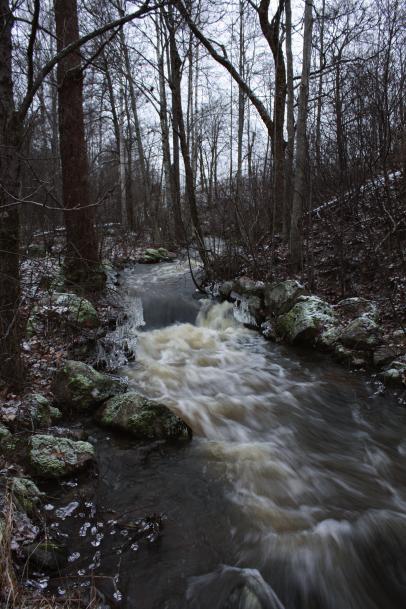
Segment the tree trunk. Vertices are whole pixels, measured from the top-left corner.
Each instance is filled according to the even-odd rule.
[[[99,289],[104,283],[104,274],[101,272],[97,236],[94,223],[95,217],[90,198],[88,162],[85,138],[83,107],[83,72],[81,66],[80,54],[76,51],[69,54],[60,61],[57,66],[59,130],[63,196],[64,217],[66,229],[67,247],[65,259],[65,275],[66,281],[87,289]],[[58,52],[79,38],[77,7],[77,0],[54,0],[54,4]]]
[[[12,44],[11,33],[13,22],[8,0],[0,0],[0,380],[9,385],[19,386],[22,380],[22,365],[20,353],[19,313],[20,291],[19,268],[19,206],[14,197],[18,198],[20,165],[19,152],[21,141],[21,131],[19,123],[19,116],[15,113],[14,106],[12,74]]]
[[[169,31],[171,69],[171,86],[173,98],[173,116],[177,131],[177,136],[179,139],[185,171],[186,193],[190,211],[198,251],[204,265],[207,266],[208,260],[199,218],[198,214],[194,183],[193,171],[189,151],[182,108],[181,87],[181,67],[182,63],[177,48],[175,34],[175,27],[170,9],[167,22]]]
[[[295,172],[290,238],[290,259],[292,268],[296,270],[300,267],[302,259],[302,240],[301,221],[306,184],[305,167],[307,156],[307,119],[308,111],[309,79],[311,59],[312,34],[313,20],[313,0],[306,0],[304,26],[303,59],[298,109],[296,137],[296,149]]]
[[[283,218],[283,235],[286,242],[288,241],[290,226],[290,219],[292,206],[293,190],[293,186],[294,140],[295,136],[294,121],[294,99],[293,76],[292,32],[291,0],[286,0],[285,14],[286,16],[286,47],[287,69],[287,133],[288,137],[286,151],[286,165],[285,188],[285,208]]]

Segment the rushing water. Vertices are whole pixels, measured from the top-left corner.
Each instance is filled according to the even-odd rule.
[[[188,446],[137,443],[94,429],[91,438],[97,446],[100,476],[91,500],[83,500],[73,516],[58,523],[59,529],[68,535],[74,571],[86,580],[92,571],[112,578],[99,581],[109,599],[126,609],[405,609],[406,602],[406,412],[389,397],[378,394],[366,379],[338,367],[321,355],[271,344],[235,320],[231,304],[192,299],[193,287],[185,269],[172,264],[128,270],[123,277],[129,313],[128,326],[136,339],[136,361],[123,371],[135,389],[172,407],[194,430],[194,439]],[[71,500],[77,499],[78,491],[73,487]]]

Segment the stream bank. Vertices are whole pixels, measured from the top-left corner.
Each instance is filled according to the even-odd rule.
[[[405,515],[406,491],[402,475],[406,461],[404,412],[390,396],[381,396],[362,374],[353,376],[315,351],[268,342],[234,318],[239,307],[192,298],[193,288],[186,267],[177,264],[127,269],[122,273],[122,305],[128,310],[125,324],[105,336],[106,344],[122,339],[137,352],[136,361],[126,363],[120,374],[128,378],[129,390],[163,403],[187,423],[194,433],[192,442],[140,441],[134,437],[98,427],[89,413],[80,415],[86,438],[94,447],[98,470],[72,474],[59,481],[40,484],[49,527],[64,543],[67,558],[58,575],[48,579],[45,585],[63,599],[69,581],[82,591],[88,590],[95,577],[106,604],[128,608],[219,608],[230,606],[279,607],[279,602],[289,609],[403,608]]]

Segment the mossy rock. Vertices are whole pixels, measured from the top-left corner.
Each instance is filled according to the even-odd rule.
[[[65,406],[71,406],[78,410],[84,411],[88,410],[92,407],[98,405],[109,398],[125,392],[127,388],[126,382],[120,378],[107,375],[97,371],[90,366],[82,362],[68,360],[64,364],[56,373],[53,380],[52,387],[56,403]]]
[[[52,295],[51,304],[51,312],[59,317],[64,321],[74,324],[86,329],[96,328],[100,326],[100,321],[96,310],[90,301],[73,293],[56,293]]]
[[[51,423],[51,413],[49,400],[41,394],[37,393],[34,393],[24,396],[21,411],[20,421],[26,424],[24,425],[34,430],[43,427],[48,427]]]
[[[264,291],[264,296],[265,306],[269,314],[275,316],[281,315],[288,312],[295,304],[299,298],[305,294],[305,287],[295,280],[285,280],[267,285]]]
[[[130,392],[124,395],[114,397],[107,401],[98,414],[98,419],[102,425],[129,433],[137,439],[144,440],[162,439],[167,440],[187,440],[191,438],[192,432],[185,422],[177,416],[166,406],[147,399],[134,392]]]
[[[26,477],[14,477],[11,481],[11,489],[18,507],[29,514],[33,511],[35,506],[39,503],[41,499],[44,495],[30,478]]]
[[[31,440],[31,449],[29,455],[31,465],[36,474],[44,478],[59,478],[74,473],[90,463],[95,457],[94,447],[88,442],[78,441],[74,441],[67,438],[63,438],[46,435],[34,435]]]
[[[284,315],[280,315],[277,319],[275,328],[278,336],[286,340],[291,343],[300,342],[313,344],[315,340],[325,329],[335,324],[335,317],[332,307],[326,302],[315,296],[301,296],[293,307]]]
[[[4,439],[9,438],[10,438],[12,434],[11,433],[9,429],[4,425],[1,422],[0,424],[0,444]]]

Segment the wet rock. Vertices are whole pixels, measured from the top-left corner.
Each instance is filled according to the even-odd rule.
[[[104,405],[98,415],[98,419],[102,425],[124,431],[129,433],[138,439],[151,440],[161,439],[170,440],[187,440],[191,438],[192,433],[189,427],[165,405],[149,400],[134,392],[130,392],[124,395],[113,397]]]
[[[347,325],[343,329],[340,335],[340,342],[345,346],[361,350],[371,350],[373,349],[382,343],[382,333],[378,325],[374,320],[367,316],[364,315],[353,320]]]
[[[50,310],[51,314],[58,316],[64,323],[68,322],[79,326],[82,328],[96,328],[101,324],[96,310],[90,301],[73,293],[57,293],[52,295]]]
[[[11,437],[11,433],[7,427],[1,423],[0,424],[0,443],[5,439]]]
[[[300,296],[295,305],[286,313],[277,318],[275,327],[278,336],[285,339],[291,343],[298,342],[313,343],[317,336],[321,334],[323,330],[333,325],[335,321],[335,317],[332,307],[326,302],[315,296]]]
[[[60,438],[48,435],[37,435],[32,437],[31,442],[31,448],[29,456],[32,467],[39,476],[46,478],[59,478],[77,471],[87,465],[94,460],[95,455],[93,447],[89,442],[75,441],[65,438]]]
[[[73,406],[76,410],[85,411],[101,403],[111,397],[125,392],[127,388],[127,384],[123,379],[98,372],[90,366],[82,362],[68,360],[56,373],[53,380],[52,387],[56,402],[61,405]]]
[[[40,501],[44,495],[30,478],[26,477],[14,477],[11,481],[11,489],[15,500],[19,509],[29,514],[33,512],[34,508]]]
[[[271,315],[276,316],[286,313],[294,306],[300,296],[304,295],[306,291],[303,285],[301,285],[297,280],[287,280],[267,285],[264,292],[265,307]]]
[[[365,316],[375,321],[377,321],[379,313],[378,314],[378,309],[375,303],[362,297],[351,297],[341,301],[333,307],[339,315],[347,316],[351,318]]]
[[[342,344],[337,343],[334,348],[333,358],[337,361],[351,368],[365,368],[369,366],[371,362],[370,353],[363,351],[355,351],[343,346]]]
[[[50,539],[46,539],[40,543],[29,544],[26,549],[28,561],[34,564],[41,569],[45,569],[48,571],[59,571],[67,564],[67,553],[66,548],[56,541]]]
[[[404,355],[391,362],[391,363],[386,370],[379,374],[379,378],[387,385],[402,386],[406,386],[406,355]]]

